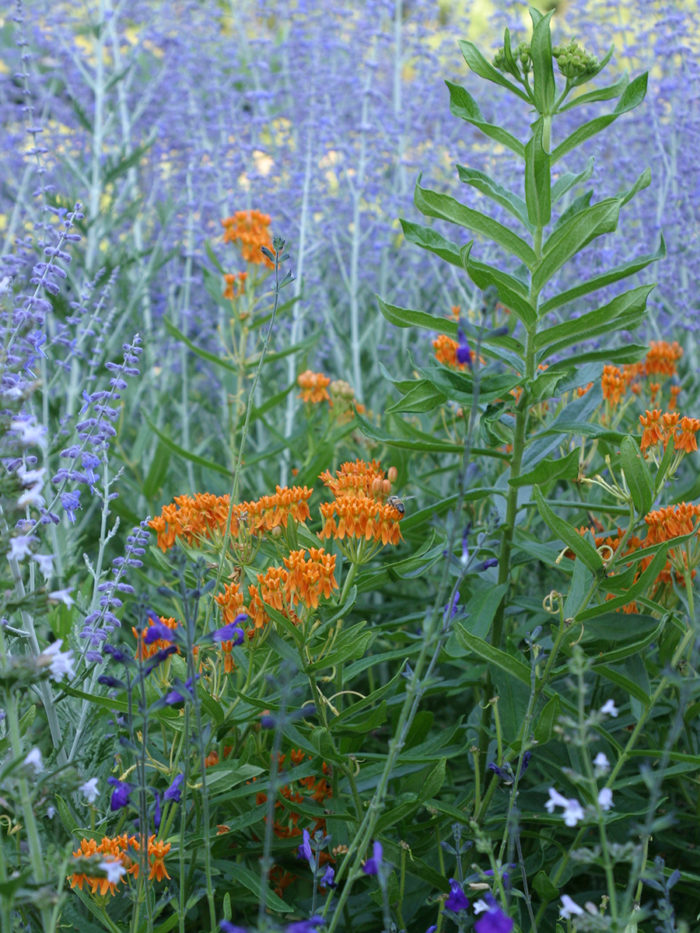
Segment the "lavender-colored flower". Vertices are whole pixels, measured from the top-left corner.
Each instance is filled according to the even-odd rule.
[[[600,751],[593,760],[596,776],[603,776],[609,772],[610,768],[610,763],[605,753]]]
[[[106,873],[108,883],[113,884],[118,884],[122,877],[126,874],[126,870],[121,863],[121,862],[113,858],[108,858],[99,863],[98,867]]]
[[[39,663],[49,665],[51,678],[58,682],[62,681],[64,676],[73,677],[75,672],[74,667],[73,654],[72,650],[61,652],[62,639],[58,639],[42,652],[38,659]]]
[[[458,346],[456,352],[456,358],[459,363],[466,364],[471,368],[471,352],[464,330],[460,327],[458,330]]]
[[[171,784],[164,793],[164,800],[171,801],[178,803],[181,801],[181,790],[184,779],[184,774],[180,773],[174,779]]]
[[[295,922],[287,926],[286,933],[316,933],[325,923],[324,918],[320,916],[315,916],[307,920]]]
[[[18,535],[10,538],[10,549],[7,556],[9,560],[16,560],[21,561],[26,556],[31,553],[31,543],[36,540],[33,536],[25,535]]]
[[[455,878],[449,879],[450,893],[445,901],[445,908],[454,912],[458,912],[469,908],[469,902],[459,882]]]
[[[33,767],[36,773],[43,771],[43,761],[41,752],[39,748],[35,747],[27,755],[24,760],[24,764]]]
[[[85,797],[88,803],[94,803],[99,795],[97,787],[98,785],[98,779],[93,777],[84,782],[79,788],[79,790]]]
[[[310,835],[308,830],[304,829],[302,835],[303,842],[298,847],[298,858],[305,858],[313,867],[314,858],[311,846]]]
[[[324,873],[321,878],[319,883],[322,887],[335,888],[336,886],[334,879],[335,872],[332,866],[328,865],[326,868]]]
[[[214,631],[211,635],[212,641],[219,642],[232,641],[237,646],[242,644],[245,639],[245,635],[243,629],[234,621]]]
[[[163,702],[167,705],[174,705],[181,702],[185,702],[193,699],[194,695],[193,682],[193,678],[189,678],[184,684],[174,686],[165,696]]]
[[[133,788],[129,783],[121,781],[113,777],[109,777],[107,782],[114,787],[110,801],[110,810],[116,811],[128,805],[130,794]]]
[[[613,798],[612,789],[605,787],[600,790],[598,797],[598,803],[602,810],[607,811],[613,807]]]
[[[579,916],[584,914],[584,911],[569,895],[565,894],[561,897],[560,917],[567,919],[573,916]]]
[[[615,704],[613,699],[608,699],[601,708],[600,711],[601,714],[609,715],[615,718],[619,715],[619,711]]]
[[[576,826],[578,822],[584,819],[585,813],[579,801],[574,798],[568,799],[559,794],[554,788],[549,788],[549,800],[545,803],[545,807],[549,813],[553,813],[556,806],[561,806],[563,809],[563,814],[565,825],[572,827]]]
[[[381,869],[383,857],[383,851],[381,843],[377,840],[373,843],[373,856],[366,860],[362,868],[363,872],[367,875],[377,875]]]
[[[160,620],[156,619],[156,621],[152,621],[145,633],[143,639],[145,644],[151,644],[157,641],[173,642],[177,638],[176,631],[163,624]]]

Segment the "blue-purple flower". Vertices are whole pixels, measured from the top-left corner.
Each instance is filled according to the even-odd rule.
[[[469,908],[469,902],[459,882],[455,878],[449,879],[450,893],[445,902],[445,908],[454,912],[458,912]]]
[[[324,925],[325,922],[323,917],[317,916],[313,916],[308,920],[298,921],[291,924],[286,928],[286,933],[317,933],[320,926]]]
[[[110,801],[110,810],[116,811],[128,805],[129,801],[129,796],[133,788],[129,783],[121,781],[113,777],[109,777],[107,782],[114,787]]]
[[[232,641],[236,646],[242,644],[245,639],[245,634],[242,628],[234,621],[214,631],[211,635],[211,639],[215,642],[221,642]],[[244,614],[243,619],[247,618]],[[241,619],[241,616],[236,617]]]
[[[310,833],[304,828],[302,836],[303,841],[298,848],[298,858],[305,858],[313,867],[314,861],[313,852],[311,846]]]
[[[480,915],[476,922],[474,927],[475,933],[511,933],[515,922],[503,912],[493,896],[489,892],[484,901],[478,901],[475,905],[475,912],[479,912]]]
[[[378,840],[373,843],[373,856],[364,863],[362,870],[367,875],[377,875],[381,868],[383,856],[383,851],[381,843]]]
[[[165,791],[163,796],[164,800],[171,801],[179,803],[181,799],[181,790],[184,779],[184,774],[180,773],[174,779],[169,787]]]

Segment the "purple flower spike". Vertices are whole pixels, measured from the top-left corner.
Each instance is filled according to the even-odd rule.
[[[232,641],[237,646],[242,644],[246,638],[244,632],[235,621],[219,629],[214,631],[211,635],[212,640],[219,643],[227,641]],[[247,615],[242,617],[246,619]]]
[[[382,864],[383,854],[381,843],[378,840],[373,843],[373,857],[369,858],[363,866],[363,872],[367,875],[377,875]]]
[[[115,778],[109,776],[108,781],[114,788],[111,796],[110,807],[111,811],[116,811],[128,805],[129,801],[129,796],[132,789],[131,785],[126,782],[122,782]]]
[[[456,351],[456,357],[458,362],[462,364],[466,364],[471,367],[471,351],[465,334],[461,326],[458,330],[458,347]]]
[[[164,800],[167,800],[179,803],[181,799],[181,789],[184,779],[184,774],[181,773],[176,776],[171,784],[164,793]]]
[[[450,889],[450,893],[445,902],[445,908],[453,912],[457,912],[469,909],[469,902],[460,885],[454,878],[449,879]]]
[[[310,835],[307,829],[303,829],[303,841],[298,848],[298,858],[305,858],[309,863],[314,864],[314,856],[311,848]]]
[[[151,624],[144,634],[144,644],[151,644],[159,640],[169,642],[173,642],[176,638],[174,630],[165,625],[159,620],[155,622],[151,622]]]

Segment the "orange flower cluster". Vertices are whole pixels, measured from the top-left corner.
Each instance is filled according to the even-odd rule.
[[[340,540],[349,537],[372,539],[383,544],[398,544],[401,539],[399,523],[404,513],[387,497],[391,491],[391,482],[375,460],[368,464],[362,461],[344,463],[333,478],[327,470],[320,477],[336,497],[333,501],[321,504],[320,510],[325,523],[319,537]]]
[[[231,300],[235,300],[243,294],[245,289],[245,283],[248,273],[246,272],[241,272],[237,274],[225,274],[224,279],[226,287],[223,293],[223,298]]]
[[[452,368],[465,369],[466,363],[459,362],[456,355],[459,346],[458,342],[450,338],[446,335],[439,335],[432,343],[437,361]]]
[[[296,609],[300,603],[313,609],[318,608],[320,597],[329,598],[333,589],[338,587],[334,574],[336,557],[327,553],[323,548],[310,548],[307,557],[304,549],[291,551],[284,561],[285,567],[271,566],[264,572],[257,575],[258,587],[249,585],[249,606],[244,606],[244,596],[238,584],[234,583],[227,585],[223,593],[218,594],[215,599],[221,608],[225,623],[231,623],[239,613],[246,612],[254,625],[254,629],[248,633],[250,637],[256,629],[262,629],[270,619],[265,608],[266,604],[282,613],[296,624],[300,621]]]
[[[83,838],[79,849],[73,852],[74,858],[79,859],[102,857],[98,861],[112,861],[119,862],[125,870],[125,875],[121,879],[125,884],[127,875],[138,877],[140,867],[138,860],[131,857],[141,849],[138,837],[123,834],[115,838],[106,837],[98,844],[96,840]],[[164,859],[170,850],[171,843],[158,842],[154,834],[148,838],[147,853],[150,867],[149,880],[161,881],[165,878],[170,879],[165,864]],[[117,892],[117,883],[108,881],[107,877],[96,877],[83,872],[74,872],[69,878],[71,887],[82,890],[84,884],[89,885],[92,894],[113,895]]]
[[[297,377],[297,382],[302,391],[299,394],[299,398],[308,403],[319,403],[325,400],[331,402],[327,389],[331,382],[330,378],[321,373],[314,373],[312,370],[308,369]]]
[[[170,643],[163,639],[158,639],[149,644],[145,643],[145,635],[154,623],[150,616],[148,625],[140,635],[136,628],[132,626],[132,631],[137,641],[136,659],[144,660],[152,657],[160,651],[170,647]],[[159,620],[162,625],[174,631],[178,626],[178,622],[173,618],[160,617]]]
[[[264,264],[273,269],[275,264],[263,254],[260,248],[264,246],[273,251],[272,240],[269,232],[270,216],[255,210],[238,211],[231,217],[225,218],[221,222],[225,230],[223,238],[225,242],[240,243],[243,259],[252,264]]]
[[[332,796],[332,789],[327,779],[330,769],[326,762],[322,762],[323,777],[316,777],[312,775],[300,779],[295,783],[305,790],[304,794],[297,789],[295,784],[284,785],[278,793],[290,803],[302,803],[305,797],[311,798],[321,806],[326,800]],[[296,811],[289,809],[278,800],[275,804],[275,812],[281,810],[280,818],[275,818],[273,829],[278,838],[291,838],[301,836],[302,832],[298,825],[301,816]],[[312,756],[306,755],[301,749],[293,749],[290,753],[290,765],[295,766],[301,765],[305,759],[312,760]],[[320,830],[325,833],[326,829],[325,819],[319,818],[311,831]],[[259,806],[267,801],[267,794],[259,791],[256,796],[256,802]],[[287,756],[282,754],[279,758],[279,766],[281,771]]]
[[[650,400],[654,405],[661,390],[661,382],[658,377],[665,379],[676,374],[677,370],[676,364],[684,352],[677,342],[671,344],[664,341],[651,341],[649,350],[643,362],[623,365],[622,371],[614,366],[605,366],[602,379],[603,396],[613,409],[618,405],[628,390],[637,395],[641,392],[640,380],[647,378]],[[671,386],[670,393],[669,411],[675,409],[680,386]]]
[[[641,440],[640,447],[642,451],[659,443],[665,449],[669,440],[673,437],[675,450],[690,453],[698,449],[696,435],[700,428],[700,420],[691,418],[685,416],[681,417],[675,410],[664,413],[657,409],[651,411],[646,410],[645,415],[639,415],[640,423],[644,429]]]
[[[224,533],[230,502],[229,495],[217,496],[207,493],[199,493],[192,497],[185,495],[175,497],[174,502],[163,507],[161,515],[149,520],[149,526],[157,532],[157,544],[164,552],[174,545],[177,538],[182,537],[189,544],[200,537],[211,537],[213,532]],[[274,495],[262,497],[258,500],[234,505],[231,516],[231,535],[236,537],[245,523],[253,534],[260,534],[279,526],[286,527],[290,516],[297,521],[305,521],[310,515],[307,500],[312,496],[312,490],[307,487],[277,487]]]

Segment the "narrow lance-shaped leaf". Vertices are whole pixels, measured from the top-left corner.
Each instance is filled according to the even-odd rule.
[[[629,84],[629,76],[625,73],[613,84],[602,88],[598,88],[579,95],[557,109],[557,113],[562,113],[577,106],[597,102],[613,99],[619,96]]]
[[[540,114],[551,114],[555,98],[556,86],[553,70],[553,63],[550,26],[550,21],[554,11],[551,11],[544,16],[540,15],[534,16],[531,8],[531,15],[533,22],[533,31],[531,41],[531,55],[533,66],[533,93],[535,106]]]
[[[551,195],[551,199],[552,203],[556,203],[562,196],[575,186],[587,180],[591,177],[595,164],[594,158],[590,157],[587,161],[585,168],[580,173],[566,173],[556,180],[552,188]]]
[[[403,328],[415,326],[433,331],[439,330],[453,338],[457,337],[458,326],[456,321],[445,318],[440,318],[426,312],[402,308],[388,303],[377,296],[379,308],[386,320],[395,325]]]
[[[461,165],[457,165],[458,174],[461,181],[472,186],[503,207],[519,220],[527,229],[531,229],[531,224],[528,218],[528,210],[525,202],[519,197],[499,184],[488,175],[476,169],[472,169]]]
[[[429,227],[417,224],[400,218],[403,233],[407,240],[433,253],[448,262],[461,268],[460,248],[437,231]]]
[[[533,494],[540,514],[544,521],[549,527],[574,553],[579,559],[583,560],[587,567],[594,573],[599,572],[602,568],[603,564],[601,556],[591,543],[581,536],[575,528],[555,514],[547,503],[538,487],[534,487]]]
[[[549,155],[543,147],[543,128],[544,122],[541,117],[534,125],[532,137],[526,146],[525,155],[525,191],[528,217],[532,225],[543,227],[550,222],[551,215],[551,193],[550,162]]]
[[[490,138],[516,153],[519,157],[524,157],[524,146],[518,139],[502,127],[485,120],[475,100],[463,87],[446,81],[447,86],[450,93],[450,109],[454,115],[470,123]]]
[[[654,496],[653,483],[649,468],[643,457],[639,447],[631,436],[625,436],[620,445],[620,465],[623,471],[637,514],[644,517],[651,509]]]
[[[528,302],[526,289],[517,279],[495,267],[472,259],[470,252],[472,243],[462,249],[462,260],[465,268],[476,285],[483,290],[491,286],[497,289],[499,297],[503,304],[516,314],[527,327],[531,327],[536,321],[536,312],[533,306]]]
[[[646,94],[648,74],[644,72],[628,84],[613,112],[593,119],[583,124],[553,150],[552,155],[552,164],[577,147],[583,142],[603,130],[623,114],[634,109],[643,101]]]
[[[471,41],[461,40],[459,46],[467,64],[477,75],[491,82],[507,88],[527,103],[531,102],[529,97],[525,91],[515,85],[504,76],[490,63],[484,57],[477,47]]]
[[[533,249],[522,239],[505,226],[484,214],[466,206],[452,197],[424,188],[417,184],[415,189],[414,202],[416,206],[423,214],[447,220],[457,225],[480,234],[500,245],[531,269],[537,264],[537,258]]]

